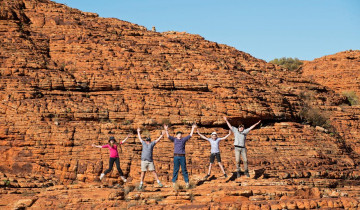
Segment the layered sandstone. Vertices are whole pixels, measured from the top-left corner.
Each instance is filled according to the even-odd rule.
[[[312,80],[320,84],[328,87],[337,92],[341,94],[347,92],[354,91],[360,97],[360,81],[359,77],[360,73],[360,50],[348,50],[350,51],[345,51],[315,59],[312,61],[306,61],[301,68],[302,74]]]
[[[104,18],[46,0],[27,0],[22,1],[2,0],[0,4],[0,149],[1,153],[0,174],[3,184],[0,206],[41,208],[46,206],[74,208],[137,207],[144,205],[156,205],[160,208],[179,207],[207,208],[212,207],[226,208],[233,207],[270,209],[320,207],[357,208],[359,200],[359,178],[358,137],[359,111],[344,105],[348,101],[339,94],[295,72],[291,72],[230,47],[205,40],[201,36],[180,32],[157,33],[135,24],[115,19]],[[135,129],[141,127],[144,135],[150,135],[154,140],[159,135],[164,123],[170,124],[171,133],[177,131],[190,132],[190,124],[196,122],[205,136],[216,130],[223,137],[228,131],[222,118],[225,114],[234,126],[242,122],[247,127],[261,119],[263,124],[248,136],[248,155],[252,178],[234,178],[222,179],[219,169],[215,166],[210,181],[201,180],[207,170],[210,145],[195,134],[187,144],[187,162],[193,189],[175,191],[171,188],[173,144],[168,140],[163,138],[154,149],[154,158],[159,175],[166,187],[161,189],[154,187],[151,175],[146,176],[147,187],[144,192],[133,189],[139,181],[141,145],[136,138]],[[98,176],[108,165],[108,151],[92,148],[90,144],[106,144],[109,136],[115,136],[119,141],[129,133],[133,134],[122,147],[121,166],[129,180],[128,184],[122,185],[115,169],[103,182],[99,183]],[[318,109],[329,117],[329,127],[325,129],[310,124],[300,116],[304,106]],[[221,143],[222,160],[230,176],[234,170],[232,137]],[[109,188],[120,182],[119,188]]]

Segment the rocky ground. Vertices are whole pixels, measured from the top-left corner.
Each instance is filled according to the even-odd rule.
[[[0,144],[1,208],[95,208],[193,208],[290,209],[327,208],[354,209],[359,208],[360,106],[350,102],[348,97],[341,94],[341,83],[347,91],[352,77],[357,79],[359,51],[349,51],[308,62],[297,71],[291,71],[255,58],[248,54],[227,46],[208,41],[202,37],[184,32],[155,32],[138,25],[115,19],[101,17],[46,0],[1,0],[0,5]],[[207,170],[210,147],[209,143],[194,135],[186,145],[187,163],[191,181],[191,189],[183,189],[182,176],[176,189],[171,186],[173,146],[169,140],[163,139],[155,146],[154,157],[157,170],[165,188],[157,188],[150,174],[146,178],[146,187],[143,192],[135,189],[139,182],[141,145],[135,135],[136,128],[141,126],[144,136],[150,136],[154,139],[161,134],[162,124],[169,124],[171,134],[177,131],[190,132],[191,124],[196,122],[203,134],[208,135],[215,130],[222,137],[229,132],[222,116],[227,116],[232,124],[244,123],[246,128],[261,119],[262,124],[248,135],[247,147],[251,178],[231,176],[234,169],[233,136],[221,143],[221,152],[223,163],[229,175],[228,179],[222,178],[218,166],[213,167],[213,176],[208,180],[202,180]],[[121,167],[130,182],[123,184],[114,169],[102,183],[98,179],[100,173],[107,168],[109,155],[106,149],[93,148],[90,144],[106,144],[109,136],[115,136],[119,141],[129,133],[133,134],[121,148]],[[317,70],[328,71],[332,82],[326,82]],[[345,72],[341,78],[334,74],[341,71]],[[350,89],[357,94],[359,89]]]

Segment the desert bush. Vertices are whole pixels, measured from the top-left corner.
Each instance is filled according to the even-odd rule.
[[[318,126],[329,129],[330,128],[331,128],[328,117],[323,114],[320,109],[304,106],[306,107],[302,108],[300,112],[299,113],[300,118],[304,121],[314,126]]]
[[[345,96],[351,105],[358,105],[359,103],[359,99],[355,92],[353,91],[345,91],[344,93],[343,91],[343,96]]]
[[[286,68],[290,70],[295,70],[299,68],[303,63],[297,58],[291,58],[284,57],[280,58],[276,58],[270,61],[270,63],[276,64]]]

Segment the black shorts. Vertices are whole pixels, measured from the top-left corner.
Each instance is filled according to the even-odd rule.
[[[210,163],[214,163],[215,158],[216,156],[217,162],[221,162],[221,160],[220,153],[211,153],[210,158]]]

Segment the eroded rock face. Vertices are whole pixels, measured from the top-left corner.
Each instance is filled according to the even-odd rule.
[[[352,125],[359,125],[359,113],[339,105],[346,103],[346,99],[333,91],[306,78],[296,72],[288,71],[230,47],[205,40],[201,36],[178,32],[158,33],[132,23],[110,18],[99,18],[96,14],[84,12],[45,0],[12,1],[4,0],[0,2],[0,156],[2,160],[0,167],[4,188],[1,194],[16,193],[26,194],[30,200],[16,197],[0,205],[44,207],[49,205],[61,208],[89,205],[90,208],[112,206],[130,207],[145,204],[180,204],[196,202],[198,206],[241,207],[236,202],[245,200],[251,205],[276,207],[308,205],[330,207],[322,198],[331,195],[340,206],[351,205],[339,199],[344,193],[355,199],[359,189],[349,190],[348,186],[358,183],[359,170],[356,126],[349,130],[348,119],[353,116]],[[252,179],[230,177],[226,180],[201,181],[208,167],[210,145],[194,135],[186,145],[188,170],[195,187],[191,192],[174,192],[168,187],[161,189],[149,187],[147,192],[130,192],[139,181],[141,145],[136,138],[134,130],[140,126],[145,134],[157,139],[164,123],[169,124],[172,135],[176,131],[190,132],[190,123],[197,122],[203,134],[208,135],[215,130],[223,137],[228,131],[222,117],[226,115],[234,126],[242,122],[247,127],[261,119],[264,124],[248,136],[248,155]],[[118,189],[97,188],[118,183],[119,179],[115,169],[101,183],[94,184],[102,171],[107,168],[109,155],[106,149],[91,148],[90,144],[106,144],[109,136],[114,136],[120,141],[129,133],[134,133],[122,147],[121,166],[130,182]],[[173,145],[168,139],[162,139],[154,149],[154,160],[161,180],[168,185],[172,176]],[[304,106],[318,109],[329,117],[329,129],[307,125],[301,114]],[[233,136],[221,143],[223,164],[230,175],[234,169]],[[75,198],[74,194],[92,192],[87,198]],[[57,190],[69,198],[60,202]],[[285,202],[292,199],[304,199],[298,204]],[[215,165],[213,171],[217,178],[220,172]],[[150,173],[145,180],[151,183],[153,179]],[[325,191],[337,186],[339,191]],[[239,192],[240,185],[246,188],[245,192]],[[273,185],[284,185],[280,189]],[[23,189],[32,189],[30,193]],[[318,200],[310,202],[309,198]]]
[[[345,92],[354,91],[360,97],[360,81],[359,77],[360,73],[360,50],[350,50],[348,51],[340,52],[332,55],[328,55],[320,58],[315,59],[312,61],[306,61],[302,67],[302,74],[307,77],[322,85],[327,86],[333,90],[341,94]]]
[[[322,57],[311,61],[307,61],[301,68],[302,75],[306,78],[325,86],[348,98],[348,101],[340,106],[333,109],[330,115],[330,119],[332,123],[336,128],[337,132],[347,143],[348,150],[354,150],[355,153],[360,154],[360,149],[359,145],[360,133],[359,134],[360,124],[359,120],[360,112],[359,102],[360,96],[360,82],[359,78],[360,74],[360,50],[350,50],[348,51],[340,52],[335,54]]]

